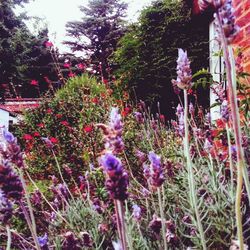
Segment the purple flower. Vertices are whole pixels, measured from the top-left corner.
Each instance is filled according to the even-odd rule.
[[[23,187],[20,179],[18,175],[17,175],[12,167],[8,161],[3,161],[1,165],[0,163],[0,185],[2,190],[8,199],[12,199],[16,201],[18,201],[22,198],[23,194]]]
[[[6,142],[4,146],[4,144],[0,144],[0,154],[2,155],[2,159],[14,164],[19,168],[23,168],[25,165],[24,166],[23,154],[20,147],[17,143],[17,139],[13,136],[14,135],[6,130],[4,130],[3,134]]]
[[[224,100],[221,105],[220,114],[221,114],[221,118],[226,122],[230,121],[229,120],[229,115],[230,117],[229,113],[229,109],[227,100]]]
[[[12,216],[12,213],[13,209],[12,204],[7,198],[2,190],[0,188],[0,222],[4,225],[8,224],[9,221]]]
[[[154,218],[150,221],[149,226],[149,228],[156,234],[158,235],[160,232],[162,226],[162,222],[161,219],[154,214],[153,217]]]
[[[109,127],[113,129],[114,130],[118,131],[122,131],[123,127],[122,119],[120,114],[119,113],[119,109],[117,108],[112,107],[110,115],[110,118]]]
[[[80,232],[80,238],[82,241],[83,246],[86,247],[91,247],[93,246],[93,242],[91,238],[91,237],[88,232]]]
[[[136,221],[140,221],[141,219],[142,214],[140,213],[142,213],[141,208],[137,205],[135,204],[131,207],[133,208],[133,212],[132,213],[133,217]]]
[[[80,247],[78,245],[78,240],[77,240],[72,232],[69,231],[67,232],[63,235],[64,239],[64,242],[62,248],[64,250],[74,249],[75,250],[80,250]]]
[[[45,236],[40,236],[36,239],[38,239],[38,244],[39,242],[40,247],[46,247],[48,243],[48,236],[46,232],[44,235]]]
[[[3,133],[4,138],[7,142],[8,143],[13,143],[17,140],[16,139],[13,134],[9,132],[5,129],[4,128]]]
[[[108,191],[112,199],[125,200],[128,196],[127,192],[128,182],[128,176],[126,172],[124,171],[123,166],[120,160],[111,153],[107,153],[104,155],[100,157],[99,164],[103,166],[105,171],[107,175],[107,178],[105,183]]]
[[[187,52],[181,49],[178,49],[177,69],[177,78],[176,80],[172,80],[173,85],[178,87],[181,89],[189,89],[191,86],[192,75],[191,73],[190,62],[187,56]]]
[[[232,0],[225,0],[223,5],[218,9],[218,13],[220,17],[222,23],[222,27],[224,31],[225,36],[229,44],[232,43],[238,33],[240,29],[235,23],[235,18],[236,20],[234,13],[234,9],[232,5]]]
[[[115,152],[113,153],[118,153],[122,152],[124,148],[124,144],[121,136],[122,136],[123,125],[122,121],[121,116],[118,112],[118,108],[112,108],[110,115],[110,120],[108,125],[102,124],[98,124],[96,125],[102,129],[104,134],[105,148],[108,151]]]
[[[150,152],[148,156],[150,163],[151,163],[150,168],[150,176],[149,181],[152,186],[157,188],[161,186],[165,180],[162,167],[161,160],[160,156],[156,155],[154,152]]]
[[[223,0],[198,0],[198,4],[201,11],[204,11],[209,8],[216,10],[223,4]]]
[[[138,112],[134,112],[134,114],[136,121],[140,124],[144,122],[144,119],[142,113]]]

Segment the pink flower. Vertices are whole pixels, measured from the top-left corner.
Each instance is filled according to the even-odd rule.
[[[30,84],[34,86],[38,86],[38,81],[36,80],[31,80]]]
[[[55,144],[58,143],[58,139],[54,137],[51,137],[50,139],[51,143]]]
[[[67,75],[70,77],[75,77],[75,74],[71,72]]]
[[[70,64],[68,63],[64,63],[63,67],[64,65],[64,68],[70,68]]]
[[[53,47],[54,46],[52,42],[48,41],[45,42],[45,46],[46,48]]]
[[[40,137],[40,133],[38,132],[34,132],[33,135],[35,137]]]
[[[69,126],[69,123],[66,121],[61,121],[60,123],[65,126]]]
[[[93,128],[94,127],[90,125],[86,125],[83,129],[86,133],[88,133],[92,132]]]
[[[33,139],[32,135],[28,134],[24,134],[23,137],[24,140],[32,140]]]
[[[75,66],[79,69],[85,69],[85,64],[80,63]]]

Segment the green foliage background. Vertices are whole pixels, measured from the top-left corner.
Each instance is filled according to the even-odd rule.
[[[188,55],[191,61],[191,65],[193,72],[208,67],[209,47],[208,43],[209,39],[208,34],[208,21],[207,17],[193,16],[191,12],[191,7],[184,1],[173,1],[165,0],[161,1],[157,0],[150,6],[143,10],[138,22],[130,26],[129,30],[120,41],[118,49],[115,53],[114,60],[118,64],[116,73],[121,79],[122,83],[128,87],[131,92],[135,89],[135,92],[138,99],[143,99],[152,104],[153,110],[156,111],[156,103],[160,100],[162,112],[171,118],[174,114],[173,106],[176,106],[177,98],[172,88],[171,79],[176,78],[176,66],[177,52],[178,48],[182,48],[188,51]],[[208,93],[203,90],[199,90],[202,91],[202,99],[199,104],[208,105]]]

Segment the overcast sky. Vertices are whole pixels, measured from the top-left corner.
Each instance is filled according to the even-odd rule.
[[[82,16],[80,11],[78,7],[80,5],[87,5],[88,0],[35,0],[27,4],[23,10],[27,11],[28,15],[33,16],[37,16],[45,19],[45,21],[49,27],[51,40],[59,47],[61,51],[65,51],[67,49],[61,43],[66,38],[65,29],[65,25],[68,21],[75,20],[79,20]],[[123,0],[128,3],[128,19],[132,21],[136,20],[141,9],[151,3],[152,0]],[[33,23],[29,23],[28,26],[33,30]],[[19,8],[17,12],[20,12]]]

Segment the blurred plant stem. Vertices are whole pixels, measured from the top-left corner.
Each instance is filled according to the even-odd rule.
[[[189,150],[189,138],[188,117],[188,96],[187,91],[188,90],[184,89],[184,124],[185,128],[184,147],[184,152],[187,164],[188,174],[188,178],[190,193],[190,200],[191,206],[194,210],[196,219],[196,222],[198,229],[203,250],[207,249],[206,244],[203,227],[202,225],[200,216],[198,208],[196,193],[195,185],[195,181],[192,164],[191,158]]]
[[[164,250],[167,250],[166,232],[166,226],[164,212],[162,200],[161,193],[161,189],[159,186],[157,189],[158,197],[160,212],[161,219],[162,225],[162,234],[164,246]]]
[[[124,216],[124,208],[122,202],[122,201],[115,199],[114,198],[114,202],[117,220],[117,226],[119,237],[121,241],[122,246],[122,250],[127,250],[127,244],[126,229]]]
[[[21,180],[25,195],[25,197],[27,204],[29,212],[29,214],[25,206],[21,200],[20,205],[21,206],[26,220],[30,230],[35,244],[37,249],[40,250],[41,250],[38,240],[37,233],[36,224],[34,215],[33,210],[29,196],[29,195],[26,184],[24,179],[22,169],[21,171],[20,169],[19,174]]]
[[[10,226],[8,225],[6,225],[7,237],[7,243],[6,250],[11,250],[11,235]]]

